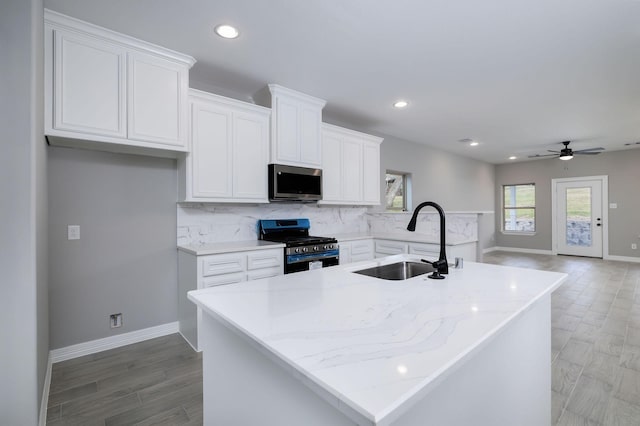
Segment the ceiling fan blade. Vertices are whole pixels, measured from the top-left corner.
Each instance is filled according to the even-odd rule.
[[[601,147],[596,147],[598,148],[590,148],[579,150],[575,150],[572,152],[577,153],[583,152],[598,151],[604,151],[605,149]]]
[[[574,151],[573,154],[582,155],[597,155],[601,153],[602,152],[597,152],[579,151]]]
[[[560,154],[560,151],[552,150],[547,150],[548,152],[557,153],[555,154]]]
[[[558,156],[558,154],[546,154],[544,155],[536,154],[534,155],[529,155],[528,158],[534,158],[549,157]]]

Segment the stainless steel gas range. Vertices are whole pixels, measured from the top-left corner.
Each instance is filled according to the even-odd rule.
[[[284,270],[285,274],[335,265],[339,265],[339,247],[336,238],[311,236],[309,234],[310,224],[309,219],[282,219],[262,220],[258,221],[259,233],[259,239],[269,241],[285,243]]]

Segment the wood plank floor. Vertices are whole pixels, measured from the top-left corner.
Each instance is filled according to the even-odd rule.
[[[98,425],[102,426],[135,425],[202,425],[202,365],[201,354],[194,352],[179,334],[175,334],[54,364],[48,406],[47,425]]]
[[[579,425],[590,426],[640,426],[640,264],[608,261],[578,257],[520,254],[501,252],[485,254],[484,262],[569,273],[569,278],[552,296],[552,424],[559,426]]]
[[[494,252],[484,256],[484,262],[569,273],[568,281],[552,295],[552,424],[559,426],[577,425],[610,426],[640,426],[640,265],[583,258]],[[175,334],[55,364],[53,368],[47,416],[47,425],[202,425],[202,359],[179,335]]]

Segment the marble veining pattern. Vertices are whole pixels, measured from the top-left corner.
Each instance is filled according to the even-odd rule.
[[[352,273],[353,264],[304,273],[304,282],[295,274],[230,286],[222,286],[190,293],[189,297],[210,313],[250,336],[255,343],[291,366],[305,377],[340,399],[367,418],[380,419],[425,389],[454,364],[465,357],[525,308],[560,285],[566,275],[553,272],[526,270],[511,267],[503,268],[468,262],[463,270],[452,270],[444,282],[429,281],[424,276],[393,283]],[[416,260],[410,255],[400,255],[361,264],[358,268],[405,259]]]
[[[419,214],[416,233],[411,233],[405,229],[411,217],[411,213],[388,213],[372,212],[368,207],[341,207],[323,206],[315,204],[273,203],[262,205],[224,205],[200,203],[178,203],[177,208],[177,245],[201,245],[224,242],[256,240],[258,236],[257,221],[261,219],[294,218],[305,217],[311,220],[311,235],[331,236],[342,234],[388,234],[407,235],[408,239],[418,234],[425,235],[428,240],[438,241],[439,237],[439,219],[437,214],[427,212]],[[478,240],[478,214],[453,213],[447,215],[447,243]]]
[[[446,242],[478,241],[478,215],[467,213],[445,213],[446,221]],[[396,234],[411,233],[405,229],[413,214],[409,212],[403,213],[385,213],[369,213],[368,217],[371,230],[374,234],[392,233]],[[429,240],[438,241],[440,232],[439,214],[430,212],[426,208],[419,213],[415,232],[426,235]]]

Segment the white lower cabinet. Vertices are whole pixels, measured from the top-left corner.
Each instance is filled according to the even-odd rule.
[[[400,254],[415,254],[430,259],[438,259],[440,252],[440,245],[436,243],[421,243],[405,241],[375,239],[375,257],[377,258]],[[468,261],[476,261],[477,256],[476,252],[477,242],[463,243],[465,244],[449,245],[445,246],[445,253],[449,262],[452,263],[456,257],[460,257]]]
[[[189,93],[191,153],[180,159],[178,163],[179,193],[179,201],[212,202],[235,202],[268,203],[267,171],[269,142],[269,109],[197,90],[190,89]]]
[[[359,240],[339,242],[340,252],[340,265],[366,260],[372,260],[374,257],[374,244],[373,239],[366,239],[364,240]]]
[[[198,335],[200,327],[202,313],[192,302],[187,299],[187,292],[192,290],[247,281],[275,276],[283,274],[283,248],[278,248],[257,250],[200,256],[180,250],[178,252],[178,286],[179,290],[178,299],[178,319],[180,332],[195,350],[201,350]]]
[[[383,257],[400,254],[408,253],[408,242],[397,241],[391,240],[383,240],[375,239],[375,258]]]

